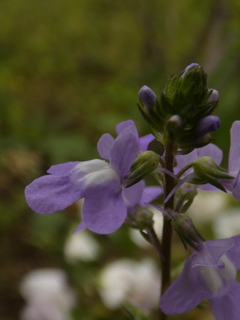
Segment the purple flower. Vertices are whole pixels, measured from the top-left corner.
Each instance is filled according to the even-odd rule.
[[[229,161],[228,166],[229,174],[234,177],[235,177],[235,179],[227,180],[222,180],[220,181],[223,186],[229,191],[232,192],[233,196],[238,200],[240,200],[240,178],[239,180],[240,172],[240,145],[239,141],[240,133],[240,121],[235,121],[232,126],[230,131],[231,139],[231,143],[229,155]]]
[[[211,241],[200,244],[199,251],[194,251],[192,255],[187,259],[182,272],[164,293],[160,301],[160,307],[165,314],[178,314],[186,312],[194,308],[205,299],[209,299],[210,306],[216,320],[239,320],[240,310],[240,285],[236,280],[236,276],[237,272],[240,268],[240,235],[231,238]]]
[[[25,194],[28,205],[35,211],[42,214],[47,214],[62,210],[81,198],[85,199],[82,212],[82,221],[78,227],[77,231],[88,228],[94,232],[102,234],[113,232],[121,226],[125,219],[127,214],[127,193],[132,194],[129,200],[132,206],[141,197],[143,192],[143,184],[140,182],[123,193],[122,183],[129,172],[131,166],[140,151],[145,151],[150,141],[154,139],[151,134],[139,139],[137,130],[133,121],[129,120],[117,125],[116,130],[119,136],[115,139],[109,134],[104,134],[100,139],[97,146],[100,156],[105,159],[109,160],[109,162],[97,159],[83,162],[69,162],[53,166],[46,172],[50,173],[35,180],[25,188]]]

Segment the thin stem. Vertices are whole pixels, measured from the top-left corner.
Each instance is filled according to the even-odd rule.
[[[165,259],[161,258],[162,272],[162,277],[161,296],[167,288],[170,283],[171,258],[171,249],[172,231],[171,220],[167,219],[164,219],[163,231],[162,240],[162,253]],[[174,157],[173,154],[173,143],[168,140],[165,150],[165,159],[164,157],[165,164],[165,168],[171,172],[173,172]],[[175,185],[175,181],[173,177],[165,173],[165,200],[170,192],[171,192]],[[174,206],[174,195],[165,202],[164,207],[164,211],[173,210]],[[167,316],[161,310],[160,317],[161,320],[166,320]]]
[[[147,230],[148,235],[152,245],[154,246],[159,255],[161,260],[164,259],[162,252],[162,246],[159,239],[158,238],[154,229],[153,226],[150,226]]]

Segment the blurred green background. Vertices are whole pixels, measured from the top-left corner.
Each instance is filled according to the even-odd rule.
[[[233,121],[240,118],[240,4],[238,0],[195,1],[191,0],[124,0],[120,1],[102,0],[34,0],[1,0],[0,9],[0,163],[1,167],[0,182],[0,243],[1,261],[0,284],[0,320],[16,320],[24,302],[18,291],[18,285],[23,276],[32,269],[42,267],[58,267],[64,269],[81,297],[75,311],[75,319],[125,319],[123,314],[105,309],[96,291],[89,295],[82,289],[84,280],[92,277],[106,261],[121,257],[140,257],[145,254],[155,256],[152,252],[143,253],[133,245],[129,245],[125,227],[114,235],[97,237],[100,242],[108,248],[100,260],[90,266],[83,264],[72,270],[63,259],[62,249],[66,236],[79,221],[77,209],[74,205],[63,212],[49,216],[41,216],[34,213],[27,207],[23,193],[24,187],[35,178],[43,174],[50,165],[73,160],[85,160],[97,157],[96,144],[101,134],[107,132],[114,134],[116,123],[129,119],[135,120],[141,135],[149,132],[136,107],[138,90],[145,84],[151,87],[156,93],[160,93],[166,80],[171,74],[179,72],[192,62],[196,62],[203,66],[208,75],[209,88],[216,88],[220,93],[220,102],[215,114],[222,118],[222,127],[214,136],[218,145],[225,151],[224,164],[227,165],[227,154],[229,147],[229,130]],[[207,319],[208,312],[193,311],[188,315],[171,317],[177,319]],[[86,276],[78,277],[79,272]]]

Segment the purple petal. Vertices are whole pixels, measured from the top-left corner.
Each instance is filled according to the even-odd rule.
[[[234,186],[232,192],[234,197],[238,200],[240,200],[240,170],[239,170],[236,177],[234,181]]]
[[[78,164],[81,162],[77,161],[74,161],[76,162],[70,162],[54,165],[51,166],[47,171],[48,173],[56,175],[65,175],[69,174],[72,169]]]
[[[160,301],[160,307],[164,313],[169,315],[176,314],[180,314],[188,311],[196,307],[200,302],[206,298],[211,296],[211,294],[202,281],[199,276],[197,268],[192,268],[192,256],[186,262],[184,268],[182,272],[178,277],[165,292],[162,297]]]
[[[208,115],[200,120],[197,125],[195,129],[195,132],[198,137],[202,137],[209,133],[214,132],[220,128],[221,123],[220,118],[214,115]]]
[[[25,194],[26,200],[31,209],[38,213],[47,214],[56,212],[64,209],[79,199],[82,198],[81,185],[77,185],[72,182],[68,175],[46,175],[35,180],[25,188]]]
[[[149,109],[154,107],[156,103],[157,97],[153,90],[147,86],[145,85],[139,90],[138,94],[139,100],[142,101],[146,108]]]
[[[142,207],[144,207],[148,205],[150,203],[160,195],[163,193],[163,189],[159,187],[148,187],[144,188],[141,199],[139,203]]]
[[[231,129],[231,144],[229,158],[229,171],[238,171],[240,168],[240,145],[239,141],[240,133],[240,121],[235,121],[232,126]]]
[[[175,174],[176,173],[184,167],[190,162],[198,158],[197,150],[195,149],[190,153],[186,155],[180,155],[176,156],[177,165],[174,169]],[[185,174],[186,175],[192,171],[188,170]]]
[[[216,319],[217,320],[239,320],[240,316],[240,285],[237,281],[233,281],[232,285],[230,287],[226,293],[226,294],[215,297],[216,298],[209,299],[209,304],[210,302],[211,309]]]
[[[102,158],[108,160],[110,159],[110,153],[114,143],[114,139],[110,134],[106,133],[102,135],[97,144],[97,148],[98,152],[101,157]]]
[[[130,210],[135,206],[135,205],[140,203],[140,200],[142,196],[145,185],[145,183],[143,180],[128,188],[124,188],[122,194],[125,204],[129,211]]]
[[[204,184],[206,185],[198,185],[198,189],[199,188],[204,191],[219,191],[219,189],[209,184]]]
[[[222,161],[223,155],[223,151],[218,147],[215,145],[210,143],[206,146],[198,149],[198,155],[199,157],[208,156],[212,158],[219,166]]]
[[[238,235],[231,238],[232,239],[234,240],[234,245],[226,254],[229,259],[234,263],[236,270],[239,270],[240,268],[240,235]]]
[[[139,137],[137,129],[133,120],[126,120],[128,121],[124,121],[118,124],[117,123],[116,130],[116,131],[118,135],[126,129],[127,129],[127,128],[132,130],[134,135],[136,135],[136,137]]]
[[[143,152],[147,150],[148,148],[149,143],[153,141],[156,138],[151,134],[149,134],[144,136],[140,138],[139,139],[139,150]]]
[[[87,229],[87,228],[86,224],[82,221],[80,223],[73,232],[75,234],[77,232],[83,231],[83,230]]]
[[[83,228],[79,225],[80,229],[87,228],[94,232],[101,234],[107,234],[115,231],[122,225],[125,220],[127,213],[126,207],[121,194],[121,190],[117,193],[115,190],[115,182],[113,181],[102,187],[96,186],[92,186],[92,188],[89,188],[84,201],[82,212],[82,223],[84,223]]]
[[[131,129],[125,129],[125,130],[121,132],[117,138],[115,140],[113,147],[111,151],[110,163],[113,168],[117,171],[121,179],[122,180],[129,172],[129,170],[138,153],[138,140],[136,136],[132,133]]]
[[[212,265],[216,267],[217,267],[219,263],[219,260],[223,254],[229,251],[234,245],[234,239],[232,238],[226,238],[228,239],[224,239],[214,240],[208,241],[204,243],[204,246],[207,252],[208,252],[215,262],[216,263]]]

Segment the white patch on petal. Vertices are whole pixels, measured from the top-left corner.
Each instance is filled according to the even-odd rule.
[[[213,267],[207,266],[199,266],[197,267],[200,275],[206,286],[213,294],[215,296],[221,294],[226,291],[231,283],[232,280],[236,279],[236,276],[237,272],[234,265],[233,264],[226,255],[223,255],[220,260],[219,262],[224,264],[225,266],[223,269],[219,270]]]
[[[73,169],[72,171],[77,174],[81,175],[90,173],[96,171],[109,168],[109,164],[105,161],[104,160],[94,159],[95,160],[91,160],[78,163]]]
[[[85,189],[86,188],[92,185],[95,185],[102,184],[108,181],[114,180],[118,180],[120,186],[120,179],[117,173],[108,163],[103,160],[99,160],[95,159],[97,160],[93,160],[82,162],[76,165],[73,169],[71,173],[72,179],[77,182],[80,183],[84,184]]]

